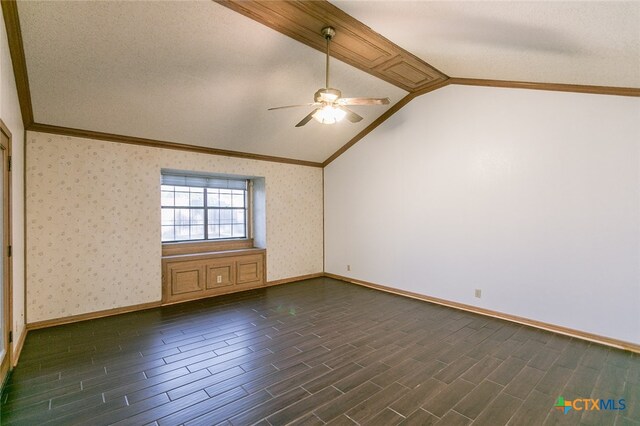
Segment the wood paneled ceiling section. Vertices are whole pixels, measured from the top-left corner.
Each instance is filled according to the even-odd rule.
[[[332,41],[331,54],[336,58],[410,92],[418,91],[447,79],[446,75],[412,54],[396,45],[327,1],[275,1],[215,0],[220,4],[255,20],[322,52],[326,49],[325,41],[318,36],[323,27],[330,25],[336,29],[336,35]]]

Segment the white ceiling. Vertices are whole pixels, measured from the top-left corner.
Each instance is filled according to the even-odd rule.
[[[324,85],[324,58],[323,54],[209,0],[195,1],[22,1],[18,4],[35,121],[39,123],[244,152],[322,162],[385,111],[387,106],[352,107],[366,119],[357,124],[345,122],[331,127],[313,121],[301,129],[293,126],[312,109],[304,108],[267,112],[268,107],[311,102],[314,92]],[[632,87],[640,87],[640,2],[542,1],[516,2],[353,1],[331,1],[387,38],[453,77]],[[389,96],[394,104],[407,92],[334,59],[332,86],[342,89],[344,96]]]
[[[332,1],[335,5],[389,39],[450,76],[456,77],[627,87],[640,87],[640,2],[589,1],[351,1]]]
[[[324,85],[324,55],[317,51],[209,0],[182,2],[90,2],[60,1],[46,2],[24,1],[18,3],[35,121],[39,123],[230,150],[322,162],[385,111],[389,106],[353,107],[365,119],[356,125],[345,121],[335,125],[323,125],[313,121],[302,128],[294,128],[295,124],[311,111],[310,107],[268,112],[267,107],[313,102],[313,93]],[[406,95],[405,91],[334,59],[332,65],[332,86],[341,89],[346,97],[367,96],[390,97],[393,104]]]

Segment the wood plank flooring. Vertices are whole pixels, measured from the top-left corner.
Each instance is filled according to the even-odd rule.
[[[640,425],[640,359],[638,355],[491,318],[380,292],[327,278],[319,278],[269,288],[29,332],[19,364],[2,393],[1,425],[219,425],[354,425],[539,425],[543,424]],[[582,398],[626,399],[626,409],[621,411],[570,411],[567,415],[552,408],[559,395],[567,399]]]

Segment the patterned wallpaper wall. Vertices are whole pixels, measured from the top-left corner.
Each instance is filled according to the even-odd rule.
[[[32,132],[28,132],[26,148],[27,296],[27,317],[28,323],[161,300],[160,172],[161,168],[265,177],[267,233],[267,281],[323,272],[323,229],[322,170],[317,168],[178,151]]]

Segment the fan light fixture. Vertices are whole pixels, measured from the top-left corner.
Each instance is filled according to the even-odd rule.
[[[352,105],[364,106],[365,105],[386,105],[390,103],[389,98],[342,98],[342,94],[340,90],[331,87],[329,82],[330,72],[330,43],[335,34],[335,29],[331,27],[324,27],[321,33],[326,41],[326,72],[325,87],[315,92],[313,103],[300,105],[293,105],[271,108],[268,110],[275,110],[308,106],[317,107],[298,123],[295,127],[301,127],[307,124],[312,118],[323,124],[334,124],[346,117],[351,123],[356,123],[364,119],[359,115],[346,107]]]
[[[325,124],[334,124],[342,120],[346,115],[345,111],[332,105],[325,105],[325,106],[316,110],[312,115],[314,119],[320,123]]]

